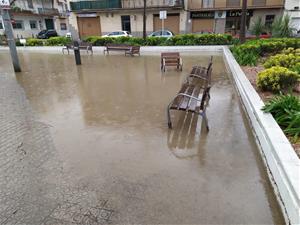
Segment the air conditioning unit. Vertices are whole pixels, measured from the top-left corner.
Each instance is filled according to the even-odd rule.
[[[225,19],[226,17],[226,11],[215,11],[215,19]]]

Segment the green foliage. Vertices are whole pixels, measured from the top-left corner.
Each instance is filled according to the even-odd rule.
[[[283,67],[275,66],[258,73],[257,85],[261,90],[266,91],[278,92],[286,90],[294,87],[296,83],[299,78],[299,75],[295,72],[291,71],[288,69]]]
[[[42,39],[30,38],[26,40],[26,45],[29,46],[43,46],[44,42],[44,40]]]
[[[254,22],[251,28],[250,27],[250,31],[254,36],[255,34],[256,38],[259,38],[259,35],[266,30],[266,29],[262,21],[262,18],[261,17],[257,17],[259,18],[255,21]]]
[[[295,67],[297,63],[300,63],[300,56],[298,56],[294,54],[290,53],[291,54],[278,54],[267,59],[265,63],[264,62],[264,67],[266,68],[270,68],[274,66],[277,66],[289,68],[289,69]]]
[[[291,20],[289,15],[284,15],[286,16],[283,16],[276,18],[272,25],[271,29],[272,31],[272,37],[290,37],[292,36],[295,29],[290,24],[290,22]]]
[[[265,56],[263,55],[272,53],[273,54],[278,53],[287,48],[292,48],[296,49],[300,47],[300,39],[294,38],[271,38],[269,39],[260,39],[247,41],[246,43],[240,45],[236,45],[233,47],[231,49],[237,61],[240,65],[256,65],[259,58],[259,56]]]
[[[169,38],[153,37],[148,37],[145,39],[138,37],[125,37],[111,38],[96,36],[90,36],[85,38],[85,40],[91,43],[96,46],[104,46],[109,43],[120,44],[138,45],[143,46],[179,46],[184,45],[182,46],[193,45],[228,45],[233,43],[234,41],[231,35],[223,34],[201,34],[197,35],[191,34],[186,34],[184,35],[177,35],[173,37]]]
[[[50,46],[63,46],[67,44],[71,43],[71,39],[67,37],[52,37],[48,39],[47,40],[45,43],[45,45]]]
[[[280,95],[274,98],[268,102],[266,104],[263,108],[262,111],[271,113],[277,122],[283,129],[286,134],[294,137],[295,140],[299,138],[300,134],[300,99],[297,97],[290,94],[286,95]]]

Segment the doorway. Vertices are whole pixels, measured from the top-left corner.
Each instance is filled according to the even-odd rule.
[[[54,23],[53,19],[45,19],[45,23],[47,31],[48,30],[53,30],[54,28]]]
[[[128,15],[123,15],[125,16],[121,16],[122,29],[123,31],[127,31],[131,33],[131,29],[130,16]]]

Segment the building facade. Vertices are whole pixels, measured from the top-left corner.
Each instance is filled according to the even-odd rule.
[[[291,18],[291,23],[294,28],[299,32],[300,30],[300,0],[285,0],[285,14],[288,14]]]
[[[241,16],[241,12],[242,0],[189,0],[188,4],[189,18],[189,26],[188,30],[191,32],[206,32],[206,31],[218,33],[228,33],[235,34],[239,33],[240,28]],[[276,17],[282,15],[284,7],[284,0],[248,0],[247,7],[247,14],[246,25],[248,30],[254,22],[261,16],[263,22],[266,26],[270,26],[273,22]]]
[[[65,35],[68,30],[68,21],[67,17],[68,5],[65,0],[16,0],[11,7],[10,14],[14,31],[15,38],[22,38],[35,37],[41,30],[50,29],[55,29],[59,35]],[[1,15],[0,16],[0,34],[4,34],[4,30],[3,23]]]
[[[143,0],[111,0],[83,1],[79,0],[76,1],[72,0],[70,3],[71,12],[70,19],[70,23],[74,30],[74,31],[78,31],[80,37],[92,35],[103,35],[110,32],[120,30],[125,30],[130,32],[135,36],[142,36],[143,28]],[[162,9],[167,11],[167,17],[164,21],[164,28],[170,30],[175,34],[185,33],[186,31],[187,12],[185,10],[185,0],[147,0],[147,4],[146,23],[147,33],[149,33],[162,28],[162,22],[159,17],[159,13]]]

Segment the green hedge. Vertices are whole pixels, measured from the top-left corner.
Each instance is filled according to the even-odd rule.
[[[71,39],[66,37],[52,37],[48,39],[44,39],[30,38],[26,39],[26,46],[63,46],[71,42]],[[17,47],[18,46],[23,46],[18,39],[16,42]]]
[[[228,45],[236,43],[236,39],[233,39],[231,35],[223,34],[201,34],[197,35],[191,34],[186,34],[184,35],[177,35],[173,37],[169,38],[148,37],[145,39],[138,37],[123,37],[115,38],[95,36],[90,36],[84,39],[91,43],[95,46],[104,46],[107,44],[125,44],[145,46],[174,46],[207,45]]]
[[[294,48],[296,49],[300,47],[300,39],[294,38],[271,38],[269,39],[268,39],[251,40],[245,43],[240,45],[236,45],[231,48],[231,50],[236,59],[240,65],[256,65],[259,58],[259,57],[264,56],[268,54],[271,54],[278,53],[284,49],[289,48]]]

